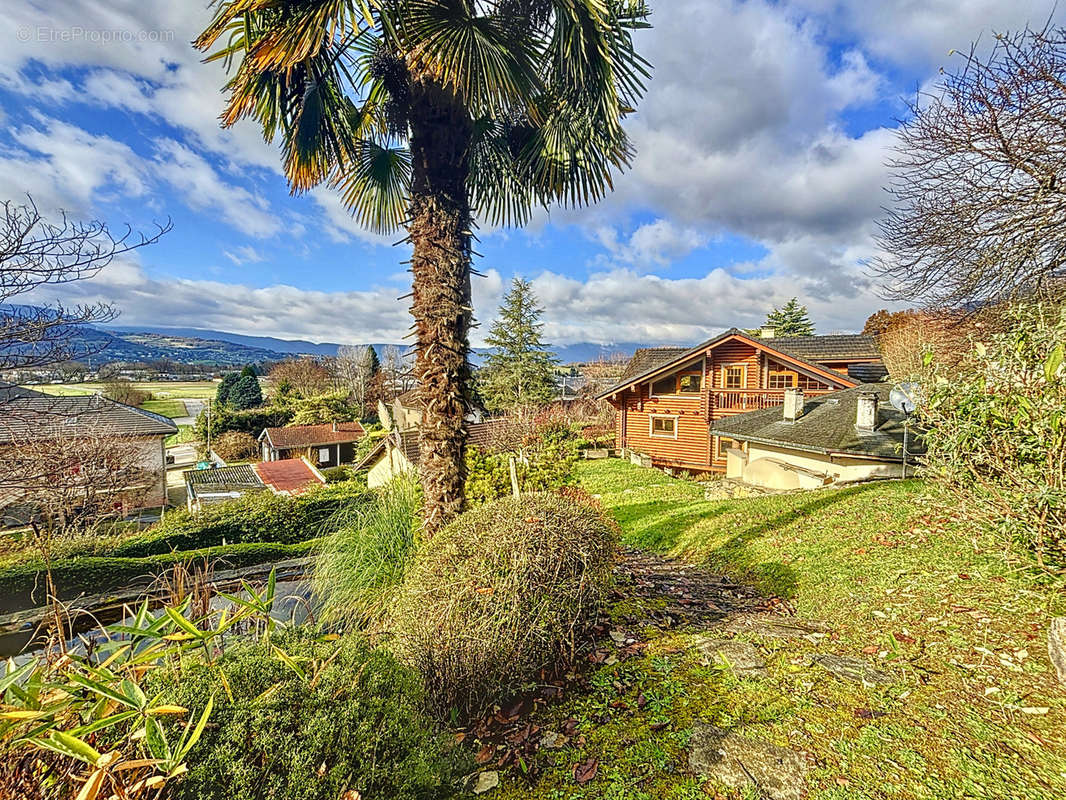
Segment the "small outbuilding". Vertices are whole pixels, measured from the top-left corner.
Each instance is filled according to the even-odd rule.
[[[904,441],[906,436],[908,475],[913,474],[915,458],[924,452],[922,436],[914,421],[889,404],[890,383],[875,383],[809,398],[799,388],[787,389],[783,405],[750,412],[715,421],[711,433],[723,440],[726,457],[726,477],[759,487],[778,490],[814,488],[831,483],[904,476]]]
[[[400,431],[394,431],[380,441],[376,447],[354,467],[358,470],[369,470],[367,477],[368,487],[373,488],[383,486],[401,474],[412,474],[417,472],[420,456],[420,436],[417,428]],[[487,451],[492,448],[499,423],[498,419],[467,425],[467,444]]]
[[[198,510],[206,506],[237,499],[247,494],[269,491],[276,495],[296,496],[325,484],[326,480],[322,473],[304,458],[292,458],[279,461],[232,465],[200,470],[188,470],[183,473],[187,491],[187,506],[190,511]]]
[[[367,433],[359,422],[316,424],[265,428],[259,437],[262,461],[267,462],[305,458],[313,465],[320,468],[327,468],[355,462],[355,446]]]

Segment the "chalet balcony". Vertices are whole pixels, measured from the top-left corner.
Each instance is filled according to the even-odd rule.
[[[713,411],[735,413],[740,413],[779,406],[784,404],[784,390],[762,389],[716,389],[711,391],[711,406]],[[805,396],[809,397],[824,394],[831,390],[805,390]]]

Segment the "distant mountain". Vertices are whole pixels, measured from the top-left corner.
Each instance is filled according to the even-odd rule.
[[[180,337],[225,342],[292,355],[335,356],[341,344],[328,342],[316,343],[305,340],[290,340],[266,336],[253,336],[208,329],[154,326],[107,326],[107,330],[128,339],[127,333],[151,333],[169,337]],[[613,344],[579,343],[552,347],[562,363],[579,363],[593,361],[620,352],[629,357],[638,348],[648,346],[643,343],[622,342]],[[472,354],[472,361],[476,364],[481,363],[488,351],[483,348],[475,348]],[[374,347],[380,357],[387,344],[375,342]],[[406,345],[396,345],[405,350]]]
[[[107,326],[109,330],[114,331],[119,335],[126,333],[152,333],[164,336],[211,340],[295,355],[310,355],[335,356],[341,345],[334,343],[315,343],[304,340],[289,340],[266,336],[252,336],[207,329],[177,327],[143,326]],[[377,350],[385,345],[374,345]]]

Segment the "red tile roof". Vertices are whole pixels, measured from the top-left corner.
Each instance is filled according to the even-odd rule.
[[[367,434],[359,422],[344,423],[266,428],[264,432],[270,443],[277,449],[287,449],[309,447],[322,445],[352,443],[360,440]]]
[[[286,459],[272,462],[261,462],[253,466],[255,471],[263,482],[276,493],[285,493],[293,495],[298,495],[323,484],[323,481],[309,464],[302,459]]]

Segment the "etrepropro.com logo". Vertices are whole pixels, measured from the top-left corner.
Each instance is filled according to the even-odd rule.
[[[79,26],[62,27],[40,26],[22,26],[17,29],[16,35],[19,41],[43,43],[78,43],[82,42],[94,44],[135,43],[145,42],[152,43],[174,42],[175,33],[172,29],[146,30],[91,28]]]

